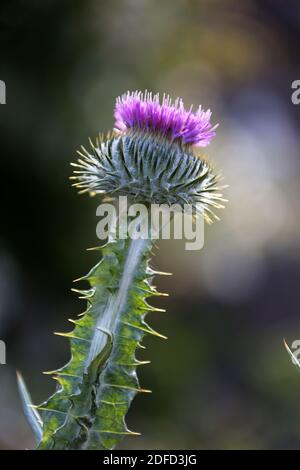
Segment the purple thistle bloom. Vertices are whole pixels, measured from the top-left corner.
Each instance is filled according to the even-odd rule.
[[[210,122],[211,114],[211,110],[203,111],[200,105],[196,112],[192,114],[192,106],[189,111],[184,109],[184,105],[182,100],[177,98],[173,104],[170,98],[171,97],[164,95],[161,105],[159,101],[159,94],[152,95],[152,93],[147,91],[144,93],[136,91],[137,92],[129,92],[117,98],[114,113],[116,131],[123,132],[131,128],[153,131],[165,136],[174,141],[178,140],[187,145],[204,147],[208,145],[214,136],[217,125],[213,126]]]

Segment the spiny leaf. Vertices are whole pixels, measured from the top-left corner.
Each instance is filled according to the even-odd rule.
[[[286,342],[284,338],[283,343],[284,341],[284,345],[291,358],[293,363],[297,366],[298,371],[300,372],[300,363],[296,356],[293,353]]]
[[[68,338],[71,344],[71,359],[65,366],[52,373],[58,384],[57,390],[46,402],[39,406],[43,419],[43,437],[38,449],[111,449],[125,436],[139,434],[128,430],[125,421],[125,416],[136,393],[151,392],[140,387],[136,372],[137,367],[149,361],[138,361],[135,355],[145,334],[163,337],[147,325],[144,318],[149,310],[159,311],[147,304],[146,298],[159,294],[151,284],[151,277],[156,273],[149,268],[148,261],[151,244],[150,240],[115,240],[108,243],[102,250],[103,258],[83,279],[89,282],[90,289],[76,291],[87,296],[88,306],[83,315],[73,322],[75,326],[73,332],[61,334]]]
[[[23,407],[24,413],[33,431],[37,444],[39,443],[42,438],[43,431],[42,428],[43,424],[40,416],[38,412],[32,403],[30,395],[23,379],[22,375],[17,370],[17,380],[19,392],[22,400]]]

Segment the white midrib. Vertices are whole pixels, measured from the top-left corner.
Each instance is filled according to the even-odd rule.
[[[129,241],[130,243],[125,262],[117,293],[109,295],[105,309],[100,315],[97,322],[85,366],[86,371],[93,360],[105,346],[107,339],[107,335],[100,330],[106,330],[113,335],[119,322],[120,316],[126,304],[129,290],[132,283],[136,268],[140,262],[144,251],[150,240],[140,238]]]

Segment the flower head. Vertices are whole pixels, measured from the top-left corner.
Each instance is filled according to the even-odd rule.
[[[115,132],[98,138],[89,151],[84,148],[78,152],[80,156],[74,173],[75,185],[80,191],[110,197],[125,195],[135,202],[148,203],[189,205],[209,221],[217,217],[212,210],[223,207],[222,187],[218,186],[219,176],[204,158],[194,155],[191,145],[203,146],[208,144],[215,133],[209,121],[212,112],[199,110],[194,114],[184,109],[182,101],[177,99],[173,106],[169,97],[164,97],[161,105],[157,94],[134,92],[117,99],[115,111],[116,125]]]
[[[213,126],[210,122],[211,114],[211,110],[203,111],[200,105],[198,109],[194,114],[191,108],[188,112],[184,107],[183,101],[177,98],[173,104],[169,96],[164,96],[161,104],[159,100],[159,94],[152,95],[152,93],[147,91],[144,93],[136,91],[137,92],[128,92],[117,99],[114,113],[115,121],[115,130],[123,132],[129,129],[142,129],[155,132],[167,137],[172,141],[180,141],[184,144],[194,146],[206,147],[215,135],[215,130],[217,125]]]

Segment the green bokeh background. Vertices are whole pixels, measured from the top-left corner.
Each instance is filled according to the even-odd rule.
[[[153,265],[163,271],[171,271],[174,276],[156,279],[158,289],[171,294],[155,303],[167,309],[167,313],[148,315],[149,324],[169,337],[167,342],[152,337],[145,341],[147,348],[140,357],[151,360],[151,364],[140,369],[141,385],[154,391],[151,395],[137,397],[128,416],[129,428],[142,433],[141,437],[124,440],[121,448],[136,449],[298,449],[300,445],[300,379],[283,346],[283,337],[291,344],[300,337],[300,237],[299,208],[300,188],[299,125],[300,107],[291,103],[291,82],[299,78],[300,5],[298,1],[262,0],[113,0],[107,1],[13,0],[0,2],[0,79],[6,81],[7,105],[0,105],[1,205],[0,256],[0,337],[7,345],[7,365],[0,365],[0,448],[5,449],[33,448],[33,437],[22,413],[16,387],[15,370],[22,370],[36,404],[54,391],[55,383],[41,371],[56,369],[68,360],[68,341],[51,334],[69,329],[67,319],[81,312],[85,306],[70,291],[72,280],[84,274],[97,260],[97,255],[84,249],[96,245],[96,199],[77,195],[68,180],[77,148],[99,132],[113,128],[112,111],[115,97],[127,90],[146,89],[183,97],[187,106],[200,104],[213,110],[213,122],[221,123],[215,141],[204,151],[224,174],[229,202],[220,222],[206,228],[204,248],[198,252],[186,252],[182,242],[164,241],[159,243]]]

